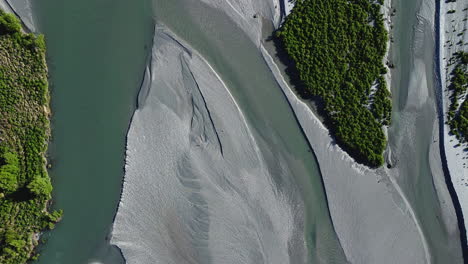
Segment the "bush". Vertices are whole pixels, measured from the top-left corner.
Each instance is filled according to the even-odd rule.
[[[12,14],[6,13],[2,11],[0,11],[0,34],[9,34],[22,31],[21,30],[21,22]]]
[[[36,176],[27,186],[31,193],[38,196],[50,196],[50,195],[52,191],[52,186],[49,178],[47,177]]]
[[[18,159],[15,153],[9,152],[3,153],[3,160],[4,164],[0,168],[0,190],[6,193],[10,193],[15,191],[18,187],[18,178],[19,168]]]
[[[297,86],[301,95],[311,95],[323,103],[323,111],[325,115],[326,123],[339,145],[344,149],[357,161],[373,167],[381,166],[384,160],[382,154],[386,145],[386,139],[382,129],[382,125],[389,125],[391,120],[391,105],[390,94],[386,87],[385,80],[382,75],[388,71],[383,64],[388,38],[380,11],[380,5],[374,1],[364,0],[303,0],[297,2],[291,13],[276,34],[286,52],[289,56],[301,84]]]
[[[459,100],[460,96],[466,94],[468,87],[468,52],[457,52],[452,60],[455,60],[456,64],[451,74],[451,76],[449,88],[452,92],[451,99],[451,103],[449,108],[448,117],[448,121],[452,134],[456,135],[458,139],[463,143],[468,141],[468,101],[466,97],[460,104]]]
[[[16,190],[18,186],[17,176],[14,174],[4,171],[0,171],[0,189],[5,192],[8,193],[12,192]]]

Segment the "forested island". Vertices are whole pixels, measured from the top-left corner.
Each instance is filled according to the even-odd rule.
[[[6,13],[0,10],[0,264],[20,264],[37,257],[33,250],[38,243],[38,233],[44,230],[53,228],[55,223],[61,218],[61,211],[50,212],[46,209],[51,196],[52,186],[46,168],[45,154],[50,133],[49,116],[49,97],[45,56],[45,44],[43,36],[23,32],[21,23],[14,15]]]
[[[383,75],[388,71],[383,62],[387,48],[388,34],[384,26],[383,17],[380,11],[383,0],[372,1],[368,0],[297,0],[292,11],[276,34],[282,48],[288,55],[292,62],[292,70],[299,94],[307,98],[311,98],[317,102],[325,119],[325,123],[338,144],[358,162],[373,167],[380,167],[384,162],[383,154],[387,140],[382,127],[390,125],[392,105],[390,95]]]
[[[458,140],[462,143],[468,142],[468,98],[466,97],[468,85],[468,53],[460,51],[460,52],[455,53],[450,63],[455,63],[455,66],[451,74],[449,89],[452,93],[450,98],[451,102],[448,114],[448,122],[450,126],[450,132],[456,136]]]

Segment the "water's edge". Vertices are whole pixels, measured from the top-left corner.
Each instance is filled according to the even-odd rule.
[[[452,198],[453,205],[457,216],[458,227],[460,232],[460,237],[464,262],[464,263],[468,263],[468,246],[467,233],[463,213],[459,199],[450,175],[445,149],[445,124],[444,97],[441,76],[442,66],[440,58],[443,56],[440,49],[441,45],[441,24],[440,20],[441,14],[441,0],[434,0],[436,4],[435,17],[435,54],[434,58],[435,62],[434,66],[435,76],[436,76],[435,80],[437,100],[437,110],[439,122],[439,138],[440,136],[439,145],[440,153],[442,161],[442,165],[445,181],[449,192]]]

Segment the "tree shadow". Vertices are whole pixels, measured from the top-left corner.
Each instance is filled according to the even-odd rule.
[[[294,60],[290,58],[283,43],[280,38],[275,36],[276,30],[273,34],[266,39],[266,42],[272,42],[275,48],[275,55],[279,60],[285,67],[286,78],[289,78],[289,81],[292,86],[291,88],[299,95],[301,99],[308,102],[313,104],[314,108],[320,116],[323,118],[326,125],[330,125],[327,116],[325,109],[325,105],[324,101],[321,97],[313,95],[302,80],[301,80],[299,71],[297,69]]]
[[[13,200],[11,201],[19,202],[23,202],[28,201],[34,198],[34,195],[31,193],[27,187],[23,187],[19,188],[14,192],[8,195],[7,198]]]

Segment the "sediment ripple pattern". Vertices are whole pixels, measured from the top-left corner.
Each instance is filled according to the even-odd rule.
[[[262,154],[267,150],[261,150],[242,113],[219,77],[204,59],[174,37],[167,29],[157,25],[151,62],[146,72],[138,103],[139,107],[135,112],[128,135],[125,181],[120,205],[115,221],[112,242],[120,248],[128,263],[208,263],[306,263],[306,258],[303,225],[303,203],[289,176],[287,163],[276,152],[274,164]]]

